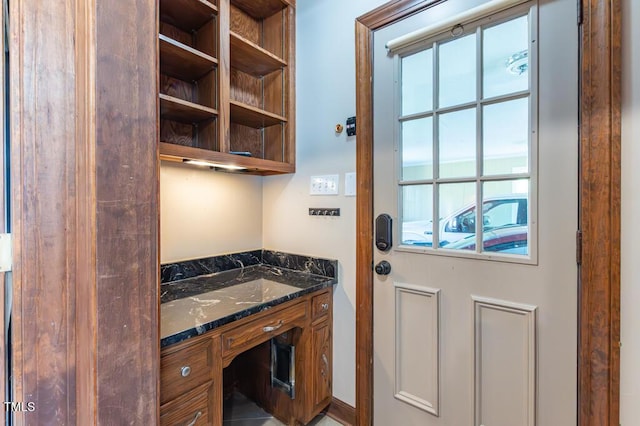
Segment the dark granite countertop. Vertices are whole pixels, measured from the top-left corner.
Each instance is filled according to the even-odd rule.
[[[315,291],[332,286],[337,283],[337,261],[321,259],[265,250],[258,250],[247,252],[171,264],[162,266],[161,305],[161,347],[177,343],[229,323]]]

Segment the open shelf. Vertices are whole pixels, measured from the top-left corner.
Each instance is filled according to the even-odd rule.
[[[224,165],[242,167],[241,173],[268,175],[295,172],[295,138],[293,122],[295,117],[294,55],[295,47],[295,0],[159,0],[158,44],[158,86],[160,109],[158,126],[160,142],[160,159],[171,161],[199,160],[209,163],[214,168],[222,170]]]
[[[231,66],[239,70],[257,77],[261,77],[286,66],[286,62],[280,58],[234,32],[230,32],[231,60]]]
[[[184,123],[197,123],[217,116],[217,112],[215,109],[207,107],[167,95],[161,93],[159,94],[160,102],[160,117]]]
[[[289,5],[289,1],[285,0],[231,0],[231,4],[241,9],[254,18],[261,19],[271,16]]]
[[[192,81],[197,80],[215,68],[218,62],[216,59],[208,55],[170,38],[162,34],[159,35],[160,47],[160,68],[161,72],[170,76],[184,80]]]
[[[179,145],[170,143],[160,142],[160,159],[167,161],[182,162],[185,160],[201,160],[220,164],[237,166],[246,168],[246,172],[252,174],[270,175],[274,174],[291,173],[295,172],[295,166],[292,164],[258,158],[248,157],[221,152]]]
[[[183,31],[190,32],[201,27],[210,20],[215,15],[217,15],[218,10],[216,6],[205,0],[160,0],[160,20],[166,22],[183,30]]]
[[[258,129],[275,125],[287,122],[286,118],[282,116],[236,101],[231,100],[230,103],[230,118],[232,122],[246,126]]]

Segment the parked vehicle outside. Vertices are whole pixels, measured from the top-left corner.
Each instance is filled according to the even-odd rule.
[[[528,255],[528,227],[525,225],[507,225],[502,227],[493,228],[490,230],[485,230],[483,234],[483,252],[492,252],[524,255]],[[475,234],[446,245],[444,249],[467,250],[476,251],[476,238]]]
[[[486,198],[483,202],[483,228],[485,233],[494,229],[515,226],[527,228],[528,222],[528,194],[509,194],[500,196]],[[475,236],[476,230],[476,207],[475,203],[466,206],[440,220],[439,233],[439,247],[449,248],[451,244],[471,236]],[[412,221],[402,223],[402,244],[431,247],[433,243],[433,221]]]

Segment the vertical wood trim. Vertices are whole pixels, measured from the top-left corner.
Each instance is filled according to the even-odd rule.
[[[229,33],[230,25],[230,0],[219,0],[218,17],[218,38],[219,42],[218,49],[218,91],[219,95],[217,109],[218,107],[218,116],[217,120],[218,130],[218,147],[221,152],[227,153],[231,150],[230,143],[230,39]]]
[[[20,189],[22,185],[21,170],[21,163],[17,161],[20,157],[16,154],[17,146],[16,142],[21,139],[23,131],[23,123],[21,111],[21,90],[23,83],[19,77],[21,68],[18,64],[22,64],[22,44],[23,40],[19,37],[23,7],[22,1],[14,1],[9,15],[9,46],[10,54],[9,73],[11,77],[9,110],[11,123],[10,131],[11,151],[10,156],[11,168],[10,177],[12,184],[10,191],[12,203],[11,215],[13,239],[12,285],[13,297],[11,317],[12,337],[11,346],[12,344],[11,357],[12,371],[6,372],[12,377],[10,393],[7,397],[13,397],[22,393],[23,384],[22,351],[22,346],[17,343],[17,335],[21,332],[19,315],[16,315],[20,307],[19,303],[21,287],[21,282],[18,272],[21,266],[20,249],[22,245],[20,239],[22,225],[18,219],[20,210],[17,206],[21,205],[22,198]]]
[[[88,285],[76,285],[76,298],[86,308],[77,310],[76,329],[77,340],[76,351],[76,371],[83,373],[76,376],[78,397],[76,405],[77,419],[81,419],[88,424],[97,424],[97,358],[95,350],[97,345],[96,332],[97,325],[96,312],[97,297],[95,285],[90,285],[96,281],[96,207],[94,202],[96,195],[95,171],[96,167],[96,139],[95,92],[96,88],[95,73],[96,69],[95,46],[95,0],[76,1],[76,65],[76,103],[78,111],[78,119],[76,123],[76,173],[77,199],[75,212],[78,234],[85,238],[79,238],[75,250],[76,267],[75,276],[76,282],[84,283]]]
[[[619,0],[581,0],[583,23],[581,27],[580,125],[580,228],[582,232],[582,265],[580,269],[579,397],[579,425],[619,425],[620,299],[620,239],[621,127],[621,5]]]
[[[582,265],[580,269],[578,375],[578,419],[581,426],[614,426],[619,424],[620,302],[620,233],[621,55],[621,0],[580,0],[583,16],[579,49],[581,57],[580,82],[580,226],[583,236]],[[372,367],[373,341],[372,253],[373,223],[372,198],[372,149],[371,32],[447,0],[393,0],[356,19],[356,98],[358,126],[357,162],[358,184],[357,208],[356,323],[356,416],[358,425],[373,424],[372,411],[373,385]]]
[[[75,291],[74,284],[76,231],[75,216],[75,115],[74,7],[72,3],[37,0],[17,0],[12,2],[10,13],[11,132],[12,218],[14,240],[12,334],[13,402],[34,402],[38,410],[30,413],[13,413],[17,424],[75,424],[76,373],[75,368]]]
[[[158,114],[156,98],[157,88],[157,0],[130,0],[126,2],[96,1],[96,141],[95,145],[96,213],[96,346],[94,350],[97,357],[97,418],[99,424],[155,424],[159,417],[159,394],[157,385],[160,368],[158,321],[159,276],[158,253],[158,147],[157,132]]]
[[[372,424],[373,418],[373,280],[372,273],[373,251],[373,148],[372,73],[372,31],[360,21],[355,22],[356,52],[356,112],[358,127],[356,150],[357,197],[356,204],[356,314],[356,425],[363,426]]]
[[[295,167],[296,159],[296,128],[295,124],[296,108],[295,84],[296,68],[296,16],[295,3],[285,9],[285,20],[286,30],[284,40],[285,45],[284,50],[286,55],[287,65],[285,72],[285,85],[284,92],[285,112],[288,120],[285,125],[285,141],[283,161]]]

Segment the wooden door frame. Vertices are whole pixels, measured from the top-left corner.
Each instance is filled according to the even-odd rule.
[[[620,313],[620,247],[621,77],[621,0],[580,0],[579,55],[579,224],[582,252],[579,258],[578,291],[578,426],[619,425]],[[391,1],[356,19],[356,112],[358,124],[357,165],[356,318],[356,425],[363,426],[373,423],[373,203],[373,159],[372,56],[374,31],[448,0],[397,0]]]

